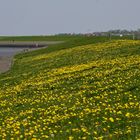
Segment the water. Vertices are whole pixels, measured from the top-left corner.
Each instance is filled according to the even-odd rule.
[[[2,73],[8,71],[10,69],[12,60],[14,55],[16,55],[18,53],[22,52],[26,50],[32,50],[26,47],[14,47],[16,46],[12,47],[8,47],[0,46],[0,73]]]
[[[0,57],[4,57],[7,56],[5,57],[10,56],[10,57],[18,53],[23,51],[23,50],[27,49],[27,47],[25,48],[21,47],[23,48],[13,47],[14,48],[10,47],[0,47]]]

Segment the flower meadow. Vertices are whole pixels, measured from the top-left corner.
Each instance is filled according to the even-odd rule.
[[[33,52],[17,55],[14,59],[14,64],[11,70],[5,74],[2,74],[0,78],[0,139],[13,140],[17,139],[34,140],[83,140],[131,140],[140,139],[140,41],[126,40],[115,40],[107,42],[80,46],[48,53],[31,53]]]

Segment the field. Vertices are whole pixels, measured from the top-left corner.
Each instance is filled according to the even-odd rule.
[[[49,46],[48,48],[31,52],[16,55],[14,59],[14,63],[10,71],[0,75],[0,139],[22,139],[43,140],[47,139],[54,140],[110,140],[131,140],[140,139],[140,41],[136,41],[127,39],[121,39],[116,38],[110,41],[109,41],[107,37],[79,37],[62,37],[57,40],[65,40],[65,43],[56,45]]]

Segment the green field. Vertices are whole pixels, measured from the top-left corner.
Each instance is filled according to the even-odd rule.
[[[114,38],[110,41],[108,37],[96,37],[74,36],[59,36],[58,38],[56,37],[41,38],[37,37],[15,37],[14,40],[23,41],[39,40],[43,41],[50,40],[65,41],[64,43],[56,45],[50,45],[48,48],[26,53],[16,55],[14,58],[14,63],[10,71],[0,75],[0,139],[18,139],[47,140],[45,139],[56,140],[104,140],[131,140],[140,139],[140,41],[135,41],[127,39],[127,37],[120,40],[119,38]],[[2,38],[3,41],[13,40],[12,36],[7,38]]]

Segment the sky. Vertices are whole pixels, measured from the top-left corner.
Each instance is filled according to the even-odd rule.
[[[140,10],[140,0],[0,0],[0,35],[47,35],[63,33],[85,33],[101,31],[106,31],[114,29],[120,29],[135,30],[140,28],[140,20],[139,16]]]

